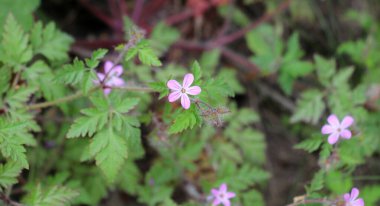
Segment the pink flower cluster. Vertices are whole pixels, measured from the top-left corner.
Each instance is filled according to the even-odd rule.
[[[104,73],[97,73],[98,80],[94,80],[95,85],[99,85],[103,84],[103,90],[104,94],[108,95],[111,91],[113,86],[114,87],[120,87],[125,85],[125,84],[124,80],[120,77],[122,75],[123,71],[123,67],[120,65],[113,66],[115,65],[110,61],[106,61],[104,67]]]
[[[343,197],[345,204],[344,206],[364,206],[364,200],[362,198],[358,198],[359,194],[359,190],[357,188],[353,188],[351,191],[351,193],[345,193]]]
[[[232,192],[228,192],[228,189],[226,184],[224,183],[218,188],[220,189],[212,189],[211,191],[211,195],[212,205],[215,206],[222,204],[225,206],[230,206],[231,204],[230,199],[236,196],[236,194]]]
[[[167,83],[168,88],[172,90],[168,97],[169,102],[173,102],[179,99],[181,99],[181,104],[184,109],[189,109],[191,103],[190,99],[188,95],[197,95],[201,93],[201,88],[198,86],[191,86],[194,80],[194,78],[193,74],[189,73],[184,76],[184,77],[182,85],[175,80],[169,80]]]
[[[350,139],[352,135],[351,131],[348,129],[354,122],[354,118],[350,116],[345,116],[342,121],[343,122],[340,122],[337,116],[333,114],[326,119],[329,124],[324,125],[321,130],[322,134],[329,134],[328,140],[329,144],[333,145],[333,144],[337,143],[340,137],[344,138],[345,139]]]

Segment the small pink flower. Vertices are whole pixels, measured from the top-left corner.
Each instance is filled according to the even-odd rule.
[[[328,138],[328,141],[330,145],[334,144],[338,141],[339,137],[341,137],[345,139],[350,139],[352,135],[350,130],[348,130],[348,126],[349,128],[354,122],[354,118],[350,116],[345,116],[343,119],[341,123],[340,122],[336,115],[333,114],[329,116],[327,120],[329,124],[324,125],[321,130],[322,134],[330,134]]]
[[[108,95],[111,91],[113,86],[114,87],[118,87],[126,85],[125,84],[124,80],[119,77],[122,75],[123,71],[123,67],[119,65],[114,66],[114,64],[110,61],[106,61],[104,67],[104,73],[97,73],[97,75],[98,79],[93,81],[96,85],[100,85],[103,81],[104,85],[103,90],[104,94]],[[107,78],[107,79],[104,78],[108,77]]]
[[[212,203],[213,206],[218,206],[216,205],[222,204],[225,206],[230,206],[231,204],[230,199],[236,196],[236,194],[232,192],[228,192],[227,190],[227,186],[224,182],[219,188],[219,190],[217,189],[213,189],[211,190],[213,202]]]
[[[191,103],[189,98],[188,95],[197,95],[201,92],[201,88],[198,86],[194,86],[190,87],[194,80],[194,78],[193,74],[189,73],[184,76],[182,87],[176,80],[169,80],[167,83],[168,88],[172,90],[168,97],[169,102],[173,102],[179,99],[180,98],[181,100],[181,104],[184,109],[189,109],[190,107],[190,103]]]
[[[353,188],[350,194],[348,193],[344,194],[343,199],[344,197],[345,205],[346,206],[363,206],[365,205],[363,199],[361,198],[358,199],[359,194],[359,190],[357,188]]]

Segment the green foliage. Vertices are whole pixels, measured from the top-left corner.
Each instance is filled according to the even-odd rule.
[[[323,94],[317,90],[310,90],[303,93],[302,94],[301,98],[298,102],[297,105],[297,109],[293,115],[291,119],[292,122],[296,122],[303,121],[314,124],[316,124],[319,120],[325,108],[325,105],[323,101]]]
[[[197,111],[193,105],[190,109],[184,111],[179,113],[175,116],[173,124],[170,127],[168,131],[171,134],[173,134],[181,132],[187,129],[192,129],[197,123],[197,119],[199,119],[199,115]]]
[[[7,188],[12,185],[16,183],[17,183],[17,177],[20,173],[22,169],[17,162],[9,162],[3,165],[0,165],[0,184],[1,188]]]
[[[129,49],[127,53],[126,58],[125,60],[128,61],[132,59],[137,55],[138,55],[139,60],[144,64],[148,66],[161,66],[162,64],[150,46],[148,41],[146,40],[140,40],[142,41],[138,42],[136,46]]]
[[[73,190],[63,186],[56,186],[44,188],[39,184],[37,185],[36,185],[32,192],[29,193],[25,198],[23,202],[27,205],[40,206],[51,206],[49,205],[65,206],[70,205],[70,203],[78,194],[77,192]]]
[[[30,0],[26,1],[22,0],[0,0],[0,25],[4,25],[5,20],[9,14],[12,14],[16,19],[22,26],[26,30],[32,27],[33,23],[33,19],[32,12],[36,10],[40,3],[40,0]],[[2,26],[0,26],[0,30],[1,34],[4,31]]]
[[[41,54],[45,56],[49,61],[64,61],[68,59],[68,55],[67,52],[69,51],[70,45],[74,40],[68,35],[57,30],[54,23],[50,23],[44,27],[41,22],[37,22],[32,29],[30,38],[31,44],[35,54]]]
[[[122,168],[123,164],[127,158],[127,146],[125,140],[121,137],[116,134],[112,129],[113,128],[109,128],[104,130],[97,133],[94,137],[90,145],[90,154],[95,157],[96,163],[104,173],[106,177],[110,182],[114,182],[119,173],[120,169]]]
[[[164,97],[168,96],[169,92],[169,90],[165,82],[153,82],[148,85],[155,91],[160,93],[159,98],[160,99],[164,98]]]
[[[309,186],[306,187],[306,190],[308,195],[312,195],[316,192],[317,192],[322,189],[323,189],[325,182],[325,173],[324,171],[320,171],[316,173]]]
[[[325,140],[321,137],[319,135],[305,140],[295,146],[295,148],[299,149],[303,149],[309,152],[310,153],[315,151],[319,149],[321,145]]]
[[[92,100],[95,106],[94,108],[90,108],[82,110],[82,113],[84,116],[77,118],[70,128],[67,135],[68,138],[80,137],[91,136],[97,131],[101,130],[106,124],[108,120],[109,111],[108,108],[108,104],[105,99],[97,98],[92,99]]]
[[[281,33],[281,27],[274,27],[267,24],[264,24],[246,34],[246,40],[249,48],[255,55],[250,59],[261,69],[264,74],[270,74],[275,72],[279,72],[279,84],[286,94],[290,95],[292,91],[294,81],[309,74],[313,71],[313,66],[310,62],[301,60],[304,54],[299,42],[299,36],[296,32],[292,34],[287,41],[286,45],[282,44]]]
[[[13,67],[17,70],[21,70],[20,65],[29,61],[32,57],[32,48],[28,45],[29,41],[29,35],[25,34],[23,30],[19,25],[12,14],[9,14],[6,19],[4,27],[4,31],[2,34],[2,38],[0,50],[1,55],[0,60],[1,61]],[[13,49],[7,49],[11,47]]]
[[[158,56],[161,56],[169,47],[171,45],[180,37],[180,33],[174,28],[167,26],[165,23],[161,22],[155,26],[150,37],[150,43],[153,48]]]

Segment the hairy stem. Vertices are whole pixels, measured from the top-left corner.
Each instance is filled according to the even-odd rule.
[[[68,102],[79,98],[83,96],[83,93],[80,91],[76,93],[72,95],[71,95],[61,98],[51,101],[44,102],[40,103],[34,104],[27,106],[27,110],[32,110],[44,108],[51,106],[53,106],[62,103]],[[93,88],[91,91],[94,90]]]
[[[71,101],[79,98],[85,95],[80,91],[76,93],[72,95],[71,95],[58,99],[51,101],[44,102],[40,103],[34,104],[27,106],[27,110],[31,110],[40,109],[52,106],[63,103]],[[129,91],[142,92],[153,92],[155,91],[147,87],[140,87],[134,86],[132,87],[114,87],[111,89],[120,89]],[[94,87],[88,92],[91,93],[95,91],[101,87]]]

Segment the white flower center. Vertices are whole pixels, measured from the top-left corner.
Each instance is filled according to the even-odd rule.
[[[226,198],[226,194],[224,193],[220,193],[219,196],[220,199],[223,200]]]
[[[183,87],[181,90],[182,93],[186,93],[186,91]]]

